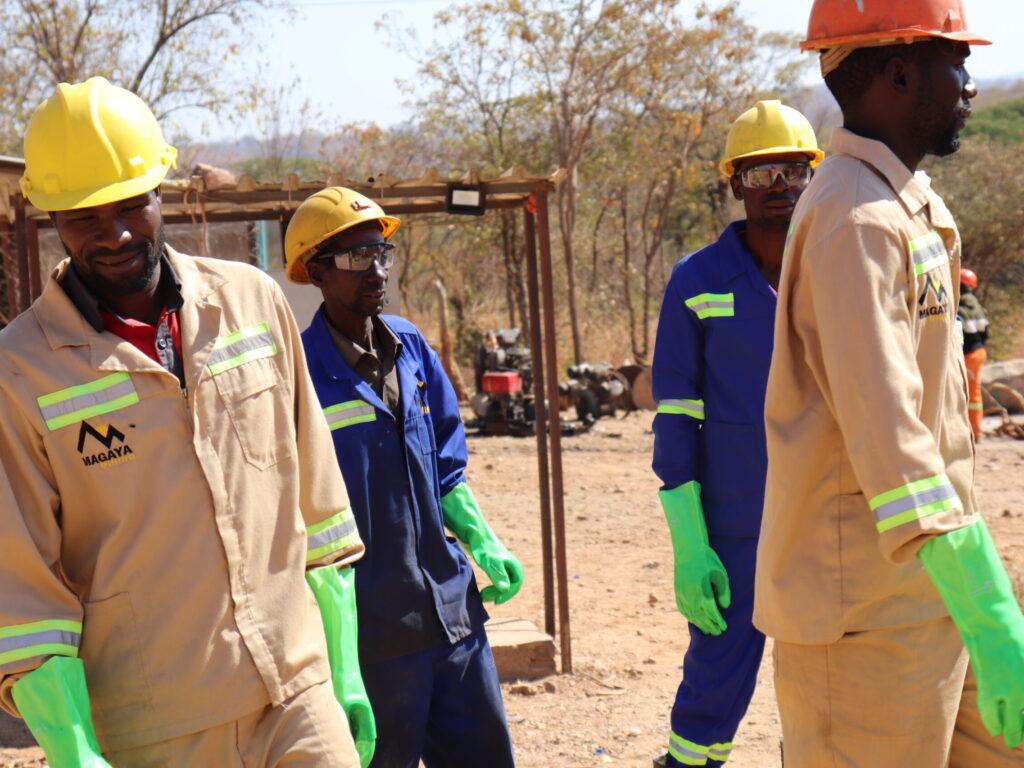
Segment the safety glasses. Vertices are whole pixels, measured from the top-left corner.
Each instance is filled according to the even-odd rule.
[[[744,187],[751,188],[771,188],[780,177],[785,187],[804,186],[810,181],[812,170],[808,162],[781,162],[779,163],[770,163],[746,167],[739,171],[740,180]]]
[[[392,266],[395,260],[394,249],[395,245],[391,243],[376,243],[368,245],[357,246],[339,251],[330,251],[318,255],[315,260],[324,262],[333,260],[335,267],[340,270],[361,272],[367,269],[376,261],[382,268],[387,269]]]

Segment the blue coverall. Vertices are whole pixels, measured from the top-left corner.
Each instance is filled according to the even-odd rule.
[[[397,315],[379,317],[402,343],[396,361],[402,419],[397,419],[371,387],[347,364],[333,342],[322,306],[302,337],[313,383],[330,425],[337,456],[366,552],[355,571],[361,668],[379,734],[372,768],[416,768],[421,757],[429,768],[467,768],[485,765],[511,768],[514,763],[497,674],[483,627],[487,618],[469,561],[454,537],[446,536],[440,499],[464,481],[467,449],[455,393],[436,355],[413,324]]]
[[[692,408],[659,409],[653,424],[655,439],[653,468],[666,490],[691,481],[699,482],[711,548],[719,555],[728,575],[733,602],[722,614],[729,628],[719,636],[706,635],[690,623],[690,645],[684,659],[683,676],[672,711],[669,766],[720,764],[728,759],[734,735],[751,699],[763,651],[764,637],[752,624],[754,573],[767,467],[763,413],[772,348],[776,295],[740,239],[746,222],[731,223],[715,242],[681,260],[674,268],[661,307],[652,371],[653,391],[656,401],[691,401]]]

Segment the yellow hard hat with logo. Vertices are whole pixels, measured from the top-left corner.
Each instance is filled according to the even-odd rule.
[[[21,190],[34,206],[49,212],[102,205],[140,195],[158,186],[175,163],[177,151],[165,141],[157,120],[147,105],[134,93],[111,84],[101,76],[75,84],[59,83],[55,93],[37,108],[30,120],[24,140],[25,172],[21,179]]]
[[[380,222],[384,239],[388,240],[400,226],[399,218],[386,215],[378,204],[361,194],[345,187],[336,186],[326,188],[310,196],[299,205],[289,223],[285,237],[286,275],[290,281],[302,284],[310,282],[305,265],[320,244],[332,237],[363,222],[376,220]]]
[[[727,138],[724,156],[720,164],[721,172],[727,176],[732,176],[734,172],[734,162],[742,158],[788,152],[801,152],[810,156],[810,163],[813,168],[824,158],[824,154],[818,147],[814,131],[807,119],[798,111],[782,104],[780,100],[761,100],[754,107],[746,111],[733,123]]]

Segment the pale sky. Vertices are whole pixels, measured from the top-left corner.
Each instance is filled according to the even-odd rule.
[[[376,29],[374,24],[386,14],[396,17],[398,29],[415,28],[424,48],[434,35],[433,14],[453,4],[450,0],[296,0],[301,12],[291,21],[275,18],[259,33],[266,36],[266,54],[284,83],[297,73],[302,81],[301,96],[308,96],[329,119],[341,123],[364,121],[387,125],[397,124],[410,117],[410,107],[403,103],[405,96],[394,88],[396,78],[414,80],[416,66],[393,42],[389,35]],[[969,28],[994,40],[992,46],[974,46],[968,68],[976,80],[1024,77],[1024,63],[1020,59],[1019,31],[1024,28],[1024,3],[1014,0],[964,0]],[[740,8],[750,22],[764,29],[804,32],[812,0],[740,0]],[[215,125],[210,127],[211,138],[232,133]],[[683,7],[697,5],[688,0]]]

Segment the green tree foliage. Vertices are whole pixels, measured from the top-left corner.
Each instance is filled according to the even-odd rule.
[[[1024,141],[1024,98],[1016,98],[976,111],[962,133],[964,138],[972,139],[980,137],[1006,145],[1018,145]]]
[[[992,327],[989,349],[996,359],[1020,352],[1016,331],[1022,318],[1019,309],[1024,299],[1024,187],[1024,155],[1016,150],[1020,143],[1009,149],[1000,139],[975,136],[965,139],[958,153],[941,160],[930,160],[926,167],[936,190],[944,198],[956,221],[961,235],[963,264],[976,272],[979,280],[978,295],[990,316]]]

